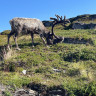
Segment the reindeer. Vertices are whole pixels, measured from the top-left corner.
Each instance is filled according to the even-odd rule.
[[[39,19],[25,18],[12,18],[14,19],[10,20],[11,30],[10,34],[8,36],[8,46],[10,50],[9,44],[10,38],[13,34],[14,36],[14,40],[16,45],[16,49],[20,50],[20,49],[17,43],[17,37],[20,33],[25,34],[31,34],[32,42],[32,46],[35,46],[33,45],[34,43],[34,39],[33,41],[34,35],[35,34],[39,34],[41,38],[42,39],[44,44],[47,45],[47,44],[51,44],[51,42],[50,42],[52,38],[51,39],[52,35],[50,32],[51,31],[48,31],[41,21]],[[45,39],[44,38],[46,38],[46,42]]]
[[[41,38],[42,39],[44,44],[46,45],[51,44],[55,44],[60,42],[64,40],[64,39],[63,37],[59,37],[54,34],[53,29],[55,25],[60,23],[63,24],[64,27],[65,25],[66,24],[71,22],[64,16],[64,18],[63,20],[61,15],[61,18],[59,15],[55,15],[57,18],[58,19],[50,17],[51,20],[55,20],[53,22],[52,29],[52,33],[49,32],[51,31],[48,31],[41,21],[39,19],[25,18],[12,18],[14,19],[10,20],[11,30],[10,34],[8,36],[8,48],[9,46],[9,41],[11,36],[14,35],[14,40],[16,45],[16,49],[20,50],[20,49],[17,43],[17,37],[20,33],[25,34],[31,34],[32,42],[32,47],[34,44],[34,39],[33,41],[34,35],[35,34],[39,34]],[[46,41],[45,41],[44,36],[46,39]],[[55,37],[53,40],[53,36]],[[47,44],[46,42],[47,41]]]

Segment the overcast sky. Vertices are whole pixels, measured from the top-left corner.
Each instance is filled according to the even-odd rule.
[[[37,18],[41,20],[49,20],[50,17],[55,17],[55,14],[57,14],[61,16],[62,14],[62,16],[66,15],[67,18],[74,17],[78,15],[85,14],[96,14],[96,0],[0,0],[0,32],[4,31],[5,30],[10,30],[10,26],[9,21],[10,20],[15,17],[20,17],[33,18]]]

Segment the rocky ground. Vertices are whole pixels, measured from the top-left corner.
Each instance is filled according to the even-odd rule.
[[[56,87],[58,88],[54,88],[50,89],[52,88],[48,89],[45,85],[36,84],[35,86],[35,84],[31,85],[31,84],[27,86],[27,88],[16,89],[15,91],[12,91],[10,87],[11,86],[7,86],[0,84],[0,96],[67,96],[68,95],[65,91],[64,89],[60,88]]]

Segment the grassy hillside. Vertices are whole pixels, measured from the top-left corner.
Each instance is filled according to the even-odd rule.
[[[6,35],[10,33],[10,30],[4,30],[4,31],[0,33],[2,35]]]
[[[57,29],[58,27],[62,29],[71,29],[72,29],[72,25],[75,23],[79,22],[80,23],[90,24],[91,23],[96,24],[96,14],[85,14],[83,15],[79,15],[75,17],[69,18],[68,18],[70,21],[70,23],[66,24],[66,27],[64,28],[64,26],[62,26],[59,24],[57,25]],[[43,21],[43,24],[47,27],[53,26],[52,25],[52,21]],[[88,26],[88,28],[89,28],[89,27]]]
[[[74,23],[79,21],[79,22],[88,24],[91,23],[96,23],[96,14],[90,15],[92,14],[86,14],[84,15],[79,15],[75,17],[71,18],[70,17],[70,21]]]
[[[15,91],[17,87],[18,88],[21,88],[28,85],[29,83],[33,82],[36,84],[40,84],[45,85],[49,88],[54,88],[57,86],[64,89],[67,96],[96,96],[96,70],[96,30],[61,30],[63,29],[59,26],[58,25],[58,30],[56,26],[54,30],[56,35],[61,36],[73,38],[77,40],[78,39],[90,40],[94,43],[90,44],[75,44],[63,43],[59,43],[55,45],[51,45],[48,47],[44,46],[43,42],[42,41],[39,37],[40,36],[35,35],[35,48],[31,47],[31,39],[30,35],[26,36],[22,36],[18,38],[18,42],[21,49],[20,51],[16,50],[15,49],[15,44],[12,38],[11,37],[12,51],[12,56],[7,58],[6,60],[0,62],[0,82],[6,85],[10,85],[11,87],[11,91]],[[5,45],[6,45],[7,40],[7,36],[5,35],[0,35],[0,46]],[[22,72],[23,70],[27,70],[27,74],[25,76]]]

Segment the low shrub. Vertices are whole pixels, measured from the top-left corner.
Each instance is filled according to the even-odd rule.
[[[13,62],[4,62],[6,63],[2,63],[2,70],[9,72],[15,72],[16,70],[17,65]]]
[[[35,70],[35,73],[44,73],[51,72],[51,71],[50,67],[41,67],[43,66],[39,67],[39,68]]]
[[[66,94],[69,96],[96,96],[96,82],[92,82],[88,84],[84,84],[83,87],[81,83],[81,85],[75,84],[77,83],[72,84],[68,83],[67,85],[65,84],[63,84],[63,88],[66,90]]]
[[[12,94],[7,90],[3,92],[4,96],[12,96]]]
[[[67,73],[69,76],[75,76],[80,74],[80,73],[79,69],[72,68],[74,69],[69,69]]]
[[[63,59],[66,61],[73,62],[77,62],[81,60],[92,60],[96,61],[96,50],[86,49],[85,48],[81,50],[71,51],[67,52],[66,54],[66,51],[63,55]]]
[[[84,96],[96,96],[96,81],[95,81],[93,82],[92,82],[85,86],[85,89]]]

